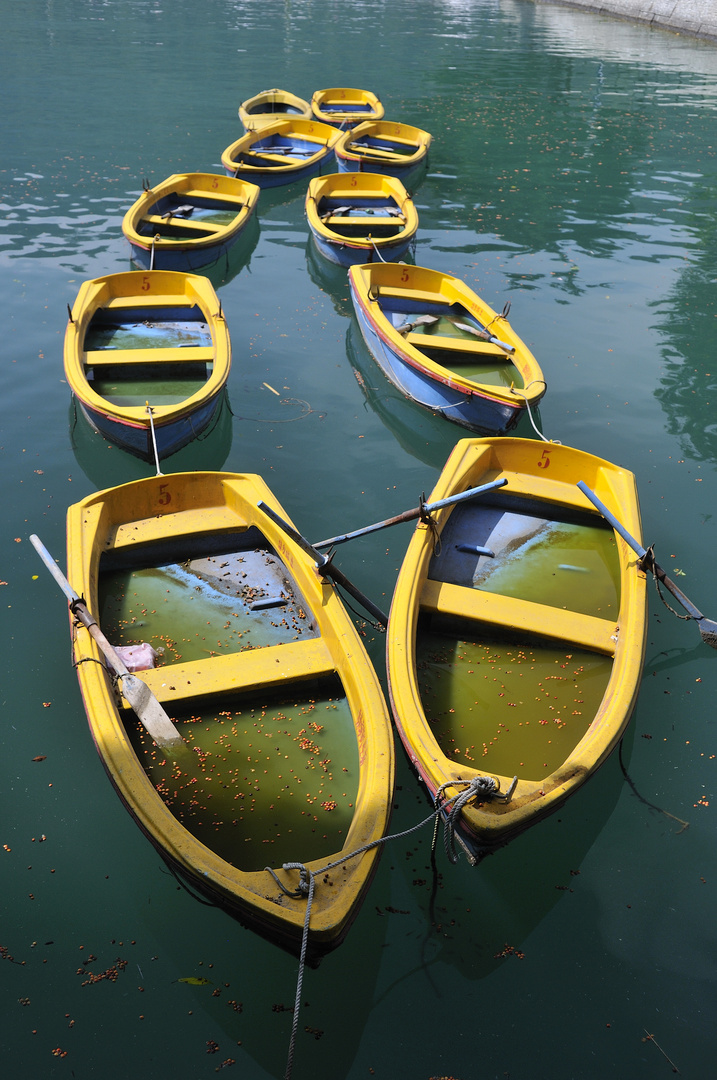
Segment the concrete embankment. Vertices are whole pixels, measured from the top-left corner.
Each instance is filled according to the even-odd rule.
[[[717,42],[717,3],[713,0],[531,0],[538,3],[557,3],[563,6],[583,9],[595,13],[648,24],[656,28],[707,39]]]

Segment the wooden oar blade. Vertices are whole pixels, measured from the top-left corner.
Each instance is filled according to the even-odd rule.
[[[122,675],[118,681],[121,692],[155,741],[164,751],[174,753],[185,747],[184,741],[165,711],[145,683],[133,673]]]

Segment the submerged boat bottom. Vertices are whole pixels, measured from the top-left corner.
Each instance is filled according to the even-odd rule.
[[[358,787],[358,755],[351,714],[338,682],[306,685],[289,697],[267,694],[239,698],[188,712],[168,710],[189,748],[177,763],[167,759],[133,716],[125,723],[134,749],[150,781],[176,819],[197,838],[237,869],[248,872],[293,861],[303,862],[330,856],[342,847],[352,820]]]
[[[563,764],[585,733],[600,706],[613,667],[610,658],[573,647],[499,632],[479,625],[467,626],[424,615],[418,623],[416,664],[418,681],[427,720],[443,753],[454,762],[484,772],[537,781]]]
[[[358,749],[352,715],[338,677],[301,680],[301,672],[281,671],[293,685],[256,691],[223,692],[219,674],[215,694],[189,706],[169,697],[164,705],[189,747],[176,763],[168,760],[129,711],[124,714],[126,731],[145,772],[171,812],[187,830],[242,872],[330,856],[343,846],[356,806],[359,772]],[[225,554],[206,555],[196,537],[181,538],[185,561],[150,565],[131,565],[138,560],[154,561],[156,550],[127,549],[128,567],[104,561],[100,569],[100,619],[111,641],[121,646],[148,642],[162,657],[160,668],[170,692],[175,665],[272,648],[320,636],[282,560],[256,528],[223,539],[234,548]],[[216,552],[222,538],[208,541]]]

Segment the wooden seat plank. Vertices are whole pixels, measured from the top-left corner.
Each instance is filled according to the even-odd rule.
[[[211,347],[182,347],[135,349],[114,349],[90,350],[84,353],[84,362],[86,366],[97,367],[115,365],[197,363],[212,364],[216,355]]]
[[[321,638],[308,639],[218,656],[209,659],[169,665],[138,673],[138,677],[147,684],[159,701],[165,704],[188,698],[231,692],[252,692],[269,687],[332,674],[336,670],[329,649]]]
[[[610,656],[614,655],[617,643],[618,630],[616,622],[511,597],[429,579],[425,583],[421,596],[421,609],[438,614],[462,618],[512,630],[520,634],[545,637]]]
[[[510,355],[504,350],[488,341],[470,337],[455,337],[444,335],[410,332],[404,336],[406,341],[419,350],[432,349],[450,352],[463,352],[483,356],[500,358],[510,362]]]
[[[190,218],[185,217],[181,215],[169,217],[151,214],[144,216],[141,220],[141,222],[158,228],[164,226],[171,225],[176,228],[180,228],[189,232],[205,232],[211,234],[220,232],[226,229],[226,225],[218,225],[201,221],[194,221]]]

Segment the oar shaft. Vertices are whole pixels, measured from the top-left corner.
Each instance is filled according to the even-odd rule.
[[[118,676],[129,674],[127,667],[122,661],[114,648],[101,630],[85,604],[69,583],[38,536],[32,533],[30,540],[41,559],[71,604],[73,612],[86,628],[96,642]]]
[[[262,500],[256,505],[316,562],[319,573],[323,576],[329,577],[342,587],[375,618],[385,627],[388,622],[388,616],[379,608],[364,594],[324,555],[313,546],[299,533]]]
[[[632,536],[622,524],[583,481],[578,481],[577,486],[601,513],[609,523],[635,552],[640,558],[644,558],[649,552]],[[699,621],[704,618],[703,614],[672,580],[667,575],[662,567],[653,558],[652,565],[657,578],[670,592],[693,618]]]
[[[352,532],[333,537],[315,544],[314,548],[318,550],[327,547],[335,546],[360,536],[366,535],[385,528],[419,518],[422,513],[436,511],[453,504],[469,500],[479,495],[507,484],[507,479],[502,478],[429,504],[423,504],[416,508],[413,508],[391,518],[380,521]]]
[[[29,537],[43,562],[60,587],[70,603],[71,611],[85,626],[118,677],[118,686],[121,693],[155,742],[167,753],[175,755],[184,748],[184,740],[159,702],[145,683],[129,671],[90,613],[85,603],[72,588],[38,537],[34,534]]]

